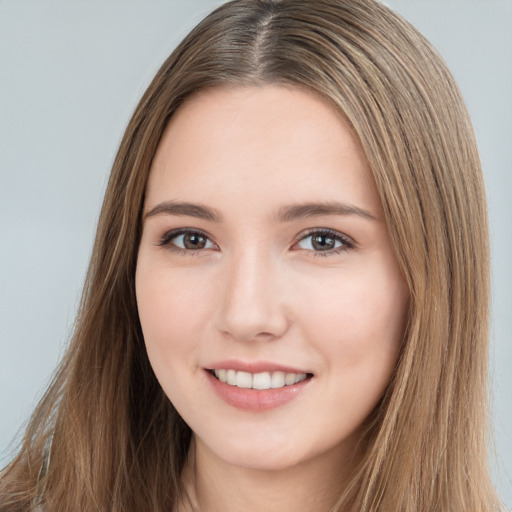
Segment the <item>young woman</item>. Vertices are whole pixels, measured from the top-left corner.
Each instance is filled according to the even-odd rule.
[[[4,471],[0,480],[0,510],[223,511],[247,510],[426,511],[500,510],[487,472],[485,439],[488,302],[488,242],[484,193],[476,146],[467,114],[453,78],[427,41],[393,12],[370,0],[236,0],[219,8],[196,27],[165,62],[139,104],[123,138],[108,185],[75,334],[53,383],[34,414],[18,456]]]

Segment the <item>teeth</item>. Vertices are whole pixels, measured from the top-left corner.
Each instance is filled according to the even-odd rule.
[[[266,372],[255,374],[253,376],[253,380],[252,387],[255,389],[270,389],[271,385],[271,378],[270,373]]]
[[[292,373],[289,373],[285,375],[285,385],[290,385],[294,384],[295,380],[296,374]]]
[[[280,388],[298,383],[306,379],[307,375],[304,373],[286,373],[281,371],[271,372],[264,372],[253,374],[246,372],[229,369],[215,369],[214,374],[221,382],[241,388],[262,390]]]
[[[236,376],[237,372],[234,370],[227,370],[226,381],[228,384],[236,386]],[[221,376],[217,375],[218,378],[221,378],[219,377]]]
[[[245,372],[240,371],[236,373],[236,386],[242,388],[252,388],[253,384],[253,378],[251,373]]]
[[[273,388],[277,388],[284,387],[285,385],[285,373],[280,371],[279,371],[272,373],[271,380],[271,387]]]

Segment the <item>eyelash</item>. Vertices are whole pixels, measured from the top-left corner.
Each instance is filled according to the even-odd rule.
[[[206,233],[202,231],[189,228],[179,228],[165,233],[161,238],[158,244],[160,246],[165,247],[169,250],[176,253],[186,255],[195,255],[203,249],[183,249],[171,243],[173,239],[177,238],[178,236],[185,235],[196,235],[210,240],[210,237]]]
[[[351,238],[335,230],[323,228],[313,228],[299,234],[295,240],[294,246],[310,237],[314,235],[321,236],[340,242],[343,244],[339,247],[323,251],[307,250],[308,254],[312,254],[315,256],[326,257],[339,254],[342,252],[346,252],[355,248],[356,244]]]
[[[332,239],[336,242],[342,242],[341,246],[336,248],[323,251],[307,250],[308,255],[312,253],[315,257],[319,256],[324,257],[340,254],[342,251],[346,252],[354,248],[356,244],[352,239],[341,233],[334,230],[328,229],[313,228],[299,234],[293,242],[294,246],[314,235],[321,236]],[[166,247],[169,250],[176,253],[186,255],[194,255],[205,249],[184,249],[172,244],[172,240],[182,235],[196,235],[207,239],[211,241],[209,235],[202,231],[189,228],[179,228],[165,233],[158,242],[158,246]]]

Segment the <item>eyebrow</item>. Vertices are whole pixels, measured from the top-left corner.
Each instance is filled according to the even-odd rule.
[[[308,203],[300,204],[284,207],[278,211],[277,218],[279,222],[287,222],[298,219],[317,216],[328,215],[356,215],[369,220],[378,220],[375,216],[368,211],[358,207],[357,206],[339,202],[331,201],[332,202]]]
[[[318,216],[329,215],[355,215],[370,220],[377,220],[375,216],[366,210],[350,204],[338,202],[319,202],[315,203],[306,203],[287,206],[280,209],[277,213],[276,218],[278,222],[288,222],[299,219]],[[157,215],[162,214],[177,216],[188,216],[214,222],[221,222],[223,218],[222,214],[218,210],[196,203],[165,201],[158,204],[149,211],[144,214],[144,219]]]
[[[187,216],[215,222],[222,222],[222,215],[217,210],[200,204],[184,202],[165,201],[158,204],[144,215],[144,219],[155,215],[164,214],[178,216]]]

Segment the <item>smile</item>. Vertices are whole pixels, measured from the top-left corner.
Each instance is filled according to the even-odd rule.
[[[241,366],[242,368],[236,370],[225,363],[216,368],[206,369],[206,376],[215,393],[225,402],[229,405],[246,411],[261,412],[280,407],[296,399],[308,388],[313,380],[314,374],[297,371],[293,372],[293,368],[286,369],[282,367],[272,368],[275,364],[265,365],[268,371],[264,371],[264,363],[250,364],[243,364],[235,362],[233,366]]]
[[[308,379],[308,374],[304,373],[288,373],[281,371],[253,373],[242,371],[237,371],[233,369],[214,369],[213,373],[220,382],[236,387],[246,389],[254,389],[258,390],[275,389],[293,385]]]

